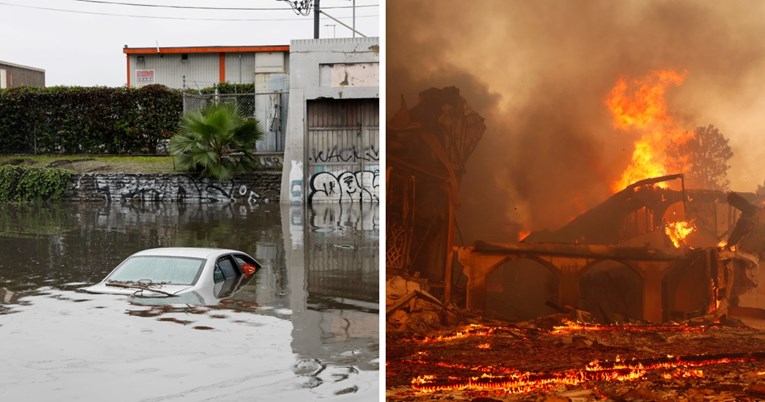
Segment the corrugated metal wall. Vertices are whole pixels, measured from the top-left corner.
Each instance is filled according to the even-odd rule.
[[[136,70],[154,70],[155,84],[161,84],[173,88],[188,88],[199,89],[209,87],[218,82],[219,74],[219,54],[188,54],[188,59],[183,61],[182,54],[168,54],[158,55],[130,55],[131,87],[140,86],[136,78]],[[139,61],[142,57],[144,61]]]
[[[306,176],[309,180],[308,202],[379,202],[379,99],[322,99],[308,101],[307,110]]]
[[[131,86],[136,87],[142,85],[137,81],[136,70],[154,70],[155,84],[160,84],[173,88],[184,88],[199,89],[213,86],[220,81],[220,53],[187,53],[185,59],[182,53],[130,55],[130,74]],[[225,53],[225,81],[232,83],[251,83],[256,82],[256,75],[265,74],[277,74],[286,75],[288,67],[288,53],[276,52],[264,52],[262,53]],[[286,90],[290,80],[286,79],[286,85],[280,85],[278,90]]]

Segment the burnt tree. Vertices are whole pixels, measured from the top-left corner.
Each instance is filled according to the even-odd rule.
[[[387,272],[421,276],[427,279],[432,286],[443,289],[444,301],[449,301],[452,281],[451,274],[455,227],[455,211],[459,203],[459,187],[461,178],[465,170],[465,163],[477,144],[486,128],[482,117],[472,110],[455,86],[441,89],[432,88],[421,92],[417,104],[410,109],[402,99],[401,108],[388,123],[387,132],[387,240]]]
[[[730,185],[726,175],[729,168],[728,161],[732,158],[733,154],[727,139],[715,126],[709,125],[705,127],[697,127],[691,138],[685,141],[674,142],[668,146],[666,152],[668,157],[677,164],[687,166],[684,172],[687,186],[695,188],[726,191]]]

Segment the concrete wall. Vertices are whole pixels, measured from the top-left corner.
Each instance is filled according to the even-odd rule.
[[[15,64],[6,62],[0,61],[0,89],[11,88],[26,86],[45,87],[45,70]]]
[[[75,176],[72,190],[64,196],[67,201],[106,201],[116,202],[147,201],[222,202],[261,203],[278,202],[281,174],[277,172],[256,172],[237,176],[231,180],[223,182],[207,178],[202,178],[187,174],[134,174],[112,173],[79,174]]]
[[[306,177],[305,144],[307,101],[321,98],[338,99],[360,99],[379,98],[379,38],[344,38],[338,39],[293,40],[290,45],[290,93],[284,164],[284,171],[282,177],[281,202],[304,203],[307,197],[305,188],[310,178]]]

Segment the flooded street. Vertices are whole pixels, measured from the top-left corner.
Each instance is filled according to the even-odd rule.
[[[221,400],[377,400],[379,388],[379,322],[378,289],[379,222],[376,204],[296,206],[274,204],[252,205],[223,205],[62,203],[58,204],[3,205],[0,211],[0,340],[0,400],[99,400],[122,401]],[[173,246],[233,248],[254,256],[264,267],[237,293],[215,305],[169,305],[155,299],[86,293],[80,289],[99,281],[131,253],[148,248]]]

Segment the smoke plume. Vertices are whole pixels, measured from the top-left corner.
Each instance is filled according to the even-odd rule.
[[[707,1],[513,0],[447,1],[393,1],[387,4],[387,114],[389,120],[399,107],[402,94],[411,108],[419,92],[431,87],[457,86],[470,106],[486,119],[487,130],[468,163],[461,189],[462,204],[457,218],[465,243],[479,239],[513,241],[519,229],[554,229],[611,195],[610,187],[629,162],[635,137],[613,128],[604,100],[618,78],[637,78],[657,69],[688,70],[684,85],[667,91],[668,111],[689,130],[711,123],[729,138],[734,154],[728,176],[735,191],[753,191],[765,178],[765,173],[756,168],[765,157],[765,148],[757,135],[765,131],[765,97],[759,95],[765,84],[765,18],[765,3],[758,1]]]

